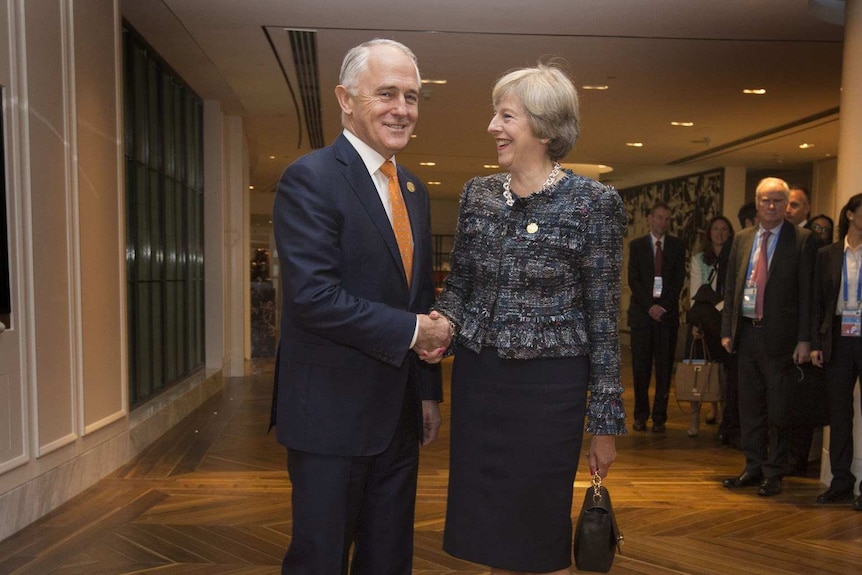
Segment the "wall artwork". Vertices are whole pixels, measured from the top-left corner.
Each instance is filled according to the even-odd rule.
[[[701,250],[700,238],[711,218],[721,214],[724,183],[724,169],[699,173],[625,189],[619,191],[626,208],[628,222],[625,243],[623,276],[624,285],[628,285],[627,278],[628,244],[632,239],[648,234],[647,216],[652,205],[660,200],[668,204],[671,210],[671,223],[668,234],[681,238],[687,250],[686,269],[688,269],[691,256]],[[688,309],[688,282],[687,280],[681,298],[683,309]]]

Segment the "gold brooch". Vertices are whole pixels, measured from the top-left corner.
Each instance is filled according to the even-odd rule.
[[[413,192],[415,192],[415,185],[412,183],[414,182],[407,182],[406,186],[408,191],[412,193]]]
[[[534,222],[532,222],[527,225],[526,229],[529,234],[533,234],[537,232],[538,230],[538,225]]]

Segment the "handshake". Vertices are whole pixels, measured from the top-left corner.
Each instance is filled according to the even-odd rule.
[[[435,311],[427,315],[422,314],[418,315],[418,332],[416,341],[412,349],[416,352],[420,359],[430,364],[439,363],[451,342],[454,331],[450,322],[447,318]]]

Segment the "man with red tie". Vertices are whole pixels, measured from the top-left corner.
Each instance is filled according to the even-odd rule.
[[[631,293],[628,321],[631,331],[632,366],[635,401],[633,430],[645,431],[647,418],[652,417],[652,432],[664,432],[667,418],[667,406],[679,321],[679,299],[686,275],[685,264],[685,247],[680,239],[667,235],[671,216],[670,205],[658,200],[652,207],[647,217],[650,233],[631,241],[629,246],[628,281]],[[649,388],[653,367],[655,367],[655,392],[652,410],[650,410]]]
[[[741,230],[734,239],[729,258],[722,321],[722,344],[728,352],[738,354],[739,405],[742,446],[746,461],[743,473],[722,482],[728,488],[757,487],[759,496],[772,496],[782,491],[781,481],[787,458],[788,382],[797,376],[797,365],[809,360],[813,266],[817,249],[815,239],[810,232],[785,220],[785,211],[790,193],[786,182],[777,178],[764,178],[757,186],[755,197],[759,225]]]

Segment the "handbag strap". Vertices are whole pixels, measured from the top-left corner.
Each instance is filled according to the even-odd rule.
[[[704,360],[708,362],[711,361],[708,348],[705,343],[705,339],[703,335],[698,336],[692,335],[692,340],[689,352],[689,360],[694,360],[695,342],[700,341],[701,346]]]
[[[610,499],[605,506],[608,510],[612,528],[612,535],[614,538],[617,548],[620,553],[622,552],[622,544],[624,539],[623,535],[618,526],[615,515],[610,505]],[[597,472],[592,475],[593,501],[594,505],[600,505],[603,498],[604,498],[601,477]]]

